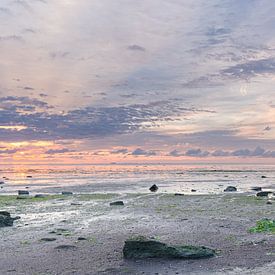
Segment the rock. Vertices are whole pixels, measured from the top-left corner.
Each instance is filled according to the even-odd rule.
[[[62,191],[62,195],[73,195],[73,193],[69,191]]]
[[[271,201],[267,201],[266,204],[271,205],[272,205],[272,202]]]
[[[263,176],[265,175],[261,176],[261,178],[267,178],[267,176]]]
[[[41,194],[37,194],[33,197],[36,198],[43,198],[47,197],[47,195]]]
[[[76,203],[72,202],[71,205],[74,206],[81,206],[83,204],[79,203]]]
[[[176,193],[173,195],[178,196],[184,196],[184,194],[182,193]]]
[[[87,240],[87,238],[83,237],[78,237],[78,239],[76,240],[82,241],[83,240]]]
[[[262,187],[252,187],[251,190],[256,191],[261,191],[262,189]]]
[[[40,239],[40,241],[51,242],[52,241],[56,241],[56,238],[46,238],[48,237]]]
[[[12,218],[9,212],[5,211],[0,211],[0,227],[12,226],[15,219],[16,220],[21,218],[17,216],[17,217]]]
[[[124,202],[122,201],[114,201],[116,202],[112,202],[111,201],[110,206],[123,206],[124,204]]]
[[[237,188],[233,186],[229,186],[223,191],[226,192],[233,192],[237,191]]]
[[[191,192],[196,192],[198,190],[192,189],[191,188]]]
[[[4,181],[0,181],[0,185],[2,185],[6,183]]]
[[[18,195],[29,195],[29,191],[23,190],[18,190]]]
[[[154,240],[141,237],[137,237],[137,238],[126,240],[124,245],[123,252],[124,258],[129,259],[135,259],[158,258],[165,258],[186,259],[194,259],[207,258],[215,256],[215,251],[211,249],[201,246],[171,246]]]
[[[28,175],[27,178],[32,178],[32,176]]]
[[[270,194],[272,194],[272,192],[268,191],[262,191],[260,192],[259,192],[255,195],[258,197],[266,197]]]
[[[158,186],[155,184],[153,185],[148,189],[152,192],[156,192],[158,190]]]
[[[55,248],[55,249],[62,250],[76,249],[77,247],[73,245],[60,245],[56,247]]]

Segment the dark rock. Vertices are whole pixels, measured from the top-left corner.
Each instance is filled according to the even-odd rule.
[[[252,187],[251,190],[256,191],[261,191],[262,189],[262,187]]]
[[[64,191],[63,190],[62,195],[73,195],[73,193],[69,191]]]
[[[265,175],[261,176],[261,178],[267,178],[267,176],[263,176]]]
[[[173,195],[178,196],[184,196],[184,194],[182,193],[176,193]]]
[[[83,204],[79,203],[76,203],[72,202],[71,205],[74,206],[81,206]]]
[[[122,201],[114,201],[116,202],[112,202],[111,201],[110,206],[117,206],[115,205],[119,206],[123,206],[124,204],[124,202]]]
[[[201,246],[170,246],[164,243],[159,242],[151,239],[147,239],[143,237],[139,237],[134,239],[126,240],[124,245],[123,252],[124,258],[129,259],[135,259],[158,258],[164,258],[187,259],[194,259],[207,258],[215,256],[215,251],[211,249]]]
[[[268,191],[262,191],[260,192],[259,192],[255,195],[258,197],[266,197],[270,194],[272,194],[272,192]]]
[[[148,189],[152,192],[156,192],[158,190],[158,186],[155,184],[153,185]]]
[[[47,195],[41,194],[37,194],[33,197],[36,198],[43,198],[47,197]]]
[[[46,238],[48,237],[44,238],[43,238],[39,240],[47,242],[56,241],[56,238]]]
[[[191,188],[191,192],[196,192],[198,190],[192,189]]]
[[[32,176],[27,176],[27,178],[32,178]]]
[[[18,195],[29,195],[29,191],[23,190],[18,190]]]
[[[271,201],[267,201],[266,204],[271,205],[272,205],[272,202]]]
[[[77,247],[73,245],[60,245],[56,247],[55,248],[55,249],[62,250],[76,249]]]
[[[233,192],[237,191],[237,188],[233,186],[229,186],[223,191],[226,192]]]
[[[0,181],[0,185],[2,185],[6,183],[4,181]]]
[[[20,217],[16,217],[12,218],[9,212],[5,211],[0,211],[0,227],[12,226],[14,221],[15,220],[20,219]]]
[[[76,240],[82,241],[83,240],[87,240],[87,238],[83,237],[78,237],[78,239]]]

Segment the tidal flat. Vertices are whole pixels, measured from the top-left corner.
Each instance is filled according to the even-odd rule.
[[[274,220],[275,206],[275,199],[270,197],[271,204],[267,204],[267,198],[259,198],[253,194],[237,193],[209,195],[188,195],[178,196],[166,193],[134,193],[130,194],[93,193],[66,195],[51,194],[40,198],[31,197],[17,200],[17,196],[0,195],[0,210],[9,212],[14,216],[20,216],[21,220],[16,220],[13,226],[0,228],[1,239],[0,244],[1,253],[0,262],[1,274],[55,275],[60,274],[211,274],[272,274],[275,267],[275,237],[274,232],[252,232],[250,229],[256,226],[257,221],[264,219]],[[122,253],[125,240],[134,236],[143,236],[174,245],[197,245],[209,247],[216,251],[216,256],[208,259],[186,260],[153,259],[133,260],[125,260]],[[110,205],[110,202],[123,201],[124,205]]]

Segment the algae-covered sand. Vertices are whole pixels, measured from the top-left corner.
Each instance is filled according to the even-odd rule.
[[[274,269],[275,247],[274,234],[270,232],[252,232],[251,228],[255,227],[258,221],[264,219],[274,220],[274,210],[275,200],[272,205],[266,204],[266,198],[258,198],[253,195],[245,194],[193,195],[178,196],[158,193],[156,194],[83,194],[69,196],[51,195],[41,198],[35,198],[19,200],[14,196],[0,196],[0,210],[5,210],[16,216],[21,215],[21,219],[15,222],[13,227],[0,228],[1,239],[0,244],[1,253],[0,262],[1,274],[26,274],[30,275],[55,274],[172,274],[271,274]],[[187,260],[148,259],[144,260],[125,260],[122,253],[125,240],[138,235],[153,237],[157,240],[174,245],[200,245],[216,249],[217,256],[209,259]],[[124,200],[124,206],[110,206],[110,202]]]

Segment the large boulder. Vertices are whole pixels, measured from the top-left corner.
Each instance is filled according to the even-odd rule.
[[[20,219],[20,217],[16,217],[12,218],[9,212],[5,211],[0,211],[0,227],[12,226],[14,221],[15,220]]]
[[[209,248],[201,246],[186,246],[188,245],[180,246],[174,246],[168,245],[164,243],[143,237],[138,237],[132,239],[126,240],[124,245],[123,252],[124,258],[129,259],[134,259],[157,258],[163,258],[186,259],[194,259],[207,258],[215,256],[215,251]]]
[[[272,194],[272,192],[270,191],[262,191],[260,192],[259,192],[255,195],[258,197],[266,197],[270,194]]]
[[[148,189],[152,192],[156,192],[158,190],[158,186],[155,184],[154,184]]]

